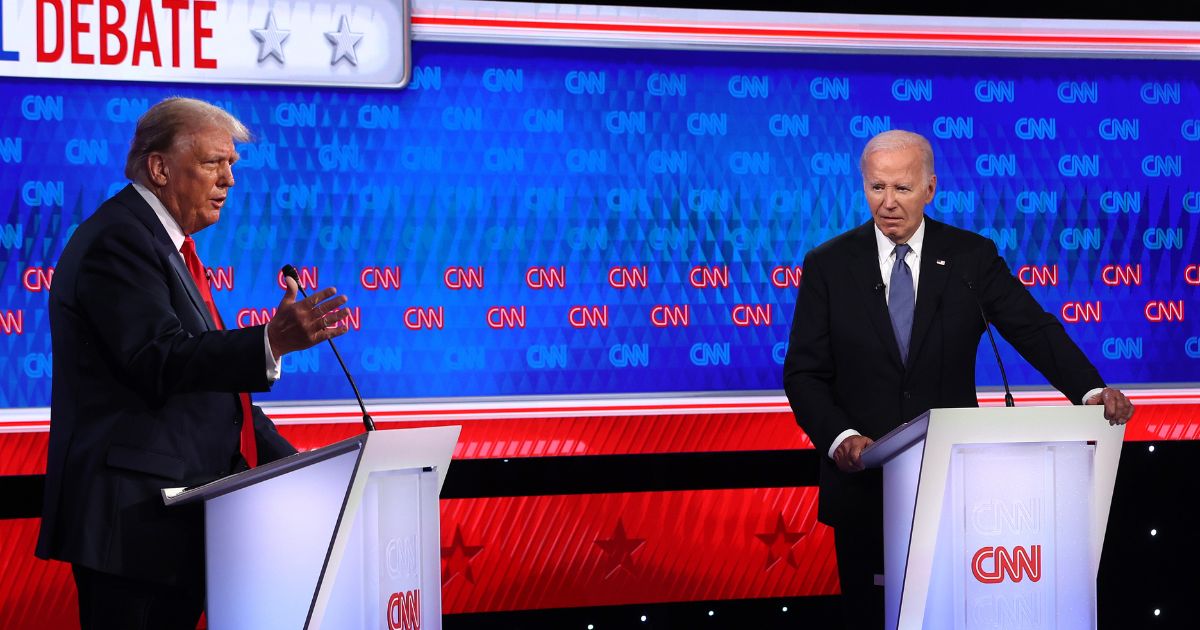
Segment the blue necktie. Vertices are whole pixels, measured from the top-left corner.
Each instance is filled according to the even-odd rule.
[[[889,295],[888,304],[891,319],[902,362],[906,363],[909,349],[914,312],[915,296],[912,273],[910,268],[905,261],[905,257],[911,249],[907,244],[896,245],[895,252],[896,260],[893,266],[889,286]]]

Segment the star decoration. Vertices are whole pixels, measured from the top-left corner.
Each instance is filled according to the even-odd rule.
[[[645,539],[629,538],[626,534],[622,521],[619,519],[611,539],[596,539],[594,543],[600,546],[605,555],[602,569],[605,573],[604,579],[607,579],[623,568],[631,574],[636,574],[638,570],[631,555],[645,544]]]
[[[344,14],[340,19],[338,31],[326,32],[325,35],[329,42],[334,44],[335,48],[332,59],[331,65],[336,65],[341,59],[345,58],[353,65],[357,65],[356,47],[364,34],[351,32],[348,19]]]
[[[789,565],[794,568],[798,568],[799,562],[794,551],[795,546],[808,532],[788,532],[782,513],[780,514],[774,531],[755,534],[755,537],[767,545],[767,561],[764,571],[769,570],[782,559],[786,558]]]
[[[282,64],[286,62],[282,48],[283,43],[289,36],[291,31],[279,29],[276,24],[273,12],[269,12],[264,29],[251,29],[252,34],[260,43],[258,61],[261,62],[269,56],[273,56]]]
[[[466,545],[461,532],[461,526],[457,526],[454,534],[452,544],[448,547],[441,547],[441,557],[444,564],[442,574],[442,580],[443,586],[461,572],[469,583],[476,584],[470,564],[471,560],[482,550],[483,545]]]

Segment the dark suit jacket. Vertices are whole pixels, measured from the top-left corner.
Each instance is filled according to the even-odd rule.
[[[164,487],[198,485],[246,466],[239,453],[241,410],[237,391],[267,391],[262,327],[222,331],[214,324],[182,260],[154,212],[132,186],[125,187],[78,227],[57,263],[49,303],[53,351],[51,420],[42,525],[36,555],[77,563],[99,571],[144,579],[172,581],[183,571],[195,571],[203,566],[203,520],[201,507],[165,508],[158,491]],[[260,409],[253,407],[261,463],[295,452]]]
[[[873,225],[870,221],[817,247],[807,254],[784,367],[784,387],[797,420],[821,453],[819,520],[834,526],[849,519],[878,519],[881,512],[879,470],[842,474],[826,454],[837,435],[850,428],[874,439],[929,409],[976,406],[975,359],[984,328],[979,309],[980,302],[999,332],[1061,392],[1077,405],[1087,391],[1104,385],[1099,373],[1067,335],[1061,323],[1041,307],[1011,273],[990,239],[926,218],[910,352],[906,364],[902,364],[890,320],[882,284]]]

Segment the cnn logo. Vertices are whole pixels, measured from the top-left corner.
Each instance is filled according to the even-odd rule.
[[[389,599],[386,612],[387,621],[389,630],[419,630],[421,626],[420,589],[414,589],[403,593],[397,592],[392,594]]]
[[[1019,583],[1027,576],[1031,582],[1039,582],[1041,575],[1042,545],[1031,545],[1028,551],[1020,546],[1015,546],[1011,552],[1004,547],[995,547],[989,546],[979,549],[974,555],[971,562],[972,573],[979,582],[987,584],[1001,583],[1006,577],[1014,583]]]

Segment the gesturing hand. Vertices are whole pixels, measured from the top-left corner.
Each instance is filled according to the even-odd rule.
[[[277,360],[284,354],[309,348],[321,342],[341,335],[348,331],[348,327],[337,325],[349,315],[349,311],[341,308],[347,301],[346,295],[336,295],[336,288],[329,287],[296,302],[298,288],[293,278],[285,278],[287,288],[274,316],[267,326],[267,333],[272,352]]]

